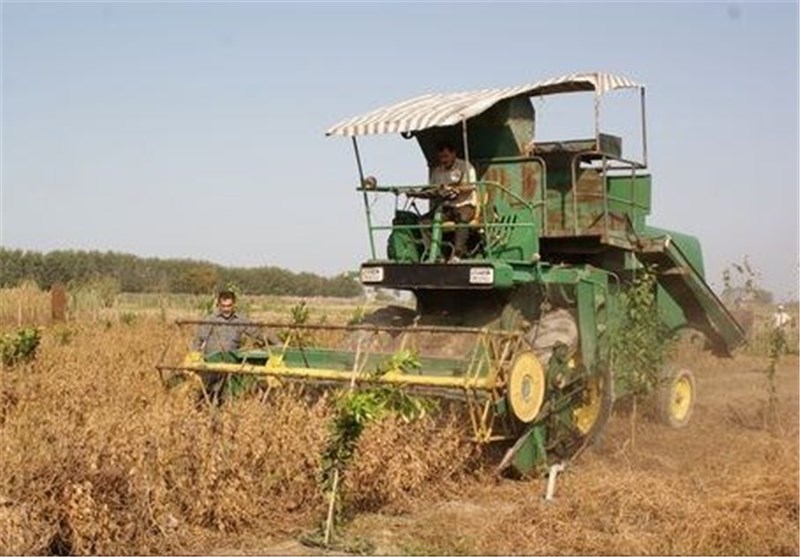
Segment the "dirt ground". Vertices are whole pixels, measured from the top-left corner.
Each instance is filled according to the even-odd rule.
[[[623,407],[616,410],[600,443],[582,455],[558,477],[555,500],[544,501],[546,479],[522,481],[498,480],[488,474],[472,479],[451,495],[418,501],[404,513],[362,513],[351,519],[336,539],[335,550],[327,551],[301,544],[294,535],[281,539],[251,533],[244,537],[211,539],[203,549],[213,554],[277,554],[292,555],[369,553],[389,554],[798,554],[798,356],[783,357],[776,374],[779,400],[779,425],[769,431],[765,424],[767,392],[766,358],[739,356],[733,359],[718,359],[704,355],[694,360],[698,397],[691,424],[683,430],[670,429]]]

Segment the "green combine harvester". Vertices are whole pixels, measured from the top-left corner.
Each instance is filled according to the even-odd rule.
[[[293,325],[281,348],[241,351],[224,363],[212,357],[159,368],[202,374],[210,372],[255,376],[273,385],[291,380],[353,386],[390,384],[463,402],[476,443],[501,445],[505,455],[499,467],[527,474],[572,456],[590,444],[609,419],[613,403],[627,393],[614,370],[611,336],[621,296],[644,268],[655,269],[657,306],[662,323],[673,335],[690,339],[723,356],[745,340],[743,331],[705,281],[701,248],[695,237],[647,226],[651,205],[651,178],[646,165],[645,87],[617,74],[575,74],[517,87],[450,94],[429,94],[369,112],[331,127],[326,135],[351,137],[354,147],[370,242],[371,257],[360,266],[362,285],[412,292],[416,307],[388,306],[371,314],[358,326]],[[426,184],[384,185],[364,173],[357,137],[390,133],[418,142],[428,168],[437,165],[437,145],[447,142],[475,168],[476,211],[470,222],[451,222],[444,217],[441,204],[419,207],[442,192],[439,186]],[[593,132],[588,138],[539,141],[536,128],[552,94],[586,99],[594,115]],[[659,413],[665,422],[678,428],[687,424],[695,399],[695,380],[687,366],[668,366]],[[601,110],[607,97],[633,94],[637,157],[625,157],[621,137],[601,132]],[[310,345],[313,329],[338,329],[344,341],[331,348]],[[465,254],[457,261],[452,258],[455,233],[460,228],[468,230]],[[413,367],[392,355],[415,353]],[[266,329],[287,330],[286,323],[258,323]],[[374,208],[382,200],[392,207],[383,216]]]

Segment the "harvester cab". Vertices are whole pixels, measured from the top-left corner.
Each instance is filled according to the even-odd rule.
[[[430,94],[381,108],[332,126],[326,134],[352,137],[359,173],[359,191],[363,196],[372,257],[361,266],[360,278],[364,285],[413,291],[422,317],[439,307],[457,308],[462,316],[474,305],[487,310],[490,298],[499,300],[501,309],[513,302],[519,287],[536,285],[538,290],[553,290],[550,277],[580,269],[588,274],[601,269],[602,282],[624,283],[640,268],[651,265],[659,267],[659,307],[666,326],[673,331],[693,329],[695,338],[722,355],[742,341],[741,329],[705,282],[700,243],[691,236],[649,226],[646,221],[651,209],[651,177],[647,170],[647,147],[644,86],[622,76],[601,73],[572,74],[530,85],[463,93]],[[379,185],[377,178],[364,175],[357,140],[360,136],[395,133],[417,141],[430,168],[436,164],[436,146],[444,142],[455,145],[459,156],[476,168],[477,181],[468,185],[476,190],[476,210],[470,221],[454,222],[443,219],[440,205],[426,220],[414,200],[420,197],[436,198],[442,196],[441,184]],[[593,115],[590,137],[540,141],[537,133],[539,120],[532,99],[545,106],[544,98],[589,93]],[[602,108],[607,95],[633,92],[637,117],[633,127],[638,133],[635,157],[623,154],[622,137],[601,131]],[[376,222],[371,209],[380,195],[407,198],[404,204],[398,202],[391,222]],[[468,228],[467,256],[452,265],[453,239],[457,228]],[[521,312],[535,321],[539,318],[527,293]],[[384,254],[379,238],[387,235]]]
[[[375,110],[332,126],[326,135],[351,137],[359,170],[357,190],[363,199],[371,256],[359,268],[364,286],[405,290],[413,294],[415,307],[385,307],[369,315],[357,326],[257,324],[284,331],[285,344],[278,350],[238,352],[225,359],[196,357],[178,366],[159,366],[163,370],[253,376],[275,382],[294,380],[356,385],[389,384],[463,401],[475,442],[502,444],[506,450],[499,468],[528,473],[579,453],[603,429],[615,400],[625,395],[629,384],[615,372],[614,335],[620,326],[622,300],[640,274],[654,270],[659,327],[724,355],[744,340],[742,330],[705,281],[699,242],[694,237],[648,226],[652,183],[647,168],[644,86],[622,76],[599,73],[569,75],[528,85],[455,94],[429,94]],[[397,133],[418,143],[429,169],[436,165],[439,145],[447,142],[476,174],[454,176],[451,184],[385,184],[364,172],[357,139],[363,135]],[[578,93],[589,94],[593,117],[591,132],[579,139],[541,140],[536,129],[541,119],[532,101]],[[601,131],[601,107],[610,93],[633,93],[637,103],[639,146],[636,157],[625,157],[621,137]],[[685,367],[666,366],[659,409],[665,422],[678,427],[688,424],[694,400],[694,375]],[[474,208],[467,219],[456,220],[444,208],[466,190]],[[338,343],[314,347],[315,329],[339,329]],[[372,208],[383,198],[393,207],[385,223]],[[457,231],[467,230],[462,256],[454,259]]]

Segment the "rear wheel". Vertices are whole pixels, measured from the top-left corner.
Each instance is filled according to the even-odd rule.
[[[680,367],[667,367],[664,371],[662,384],[658,387],[655,394],[657,414],[659,421],[674,428],[682,428],[688,426],[693,410],[696,397],[696,384],[693,372],[688,367]]]
[[[613,402],[612,378],[610,369],[606,368],[586,376],[583,380],[583,388],[578,394],[570,395],[576,402],[569,409],[552,421],[557,425],[551,427],[551,438],[565,440],[559,443],[561,456],[568,457],[582,447],[591,443],[601,432],[609,419]],[[575,318],[569,310],[561,308],[545,313],[528,334],[526,339],[543,365],[547,367],[557,346],[563,346],[571,367],[575,365],[574,355],[579,346],[579,332]]]
[[[571,459],[597,439],[604,429],[610,417],[613,404],[613,384],[611,369],[601,364],[591,373],[584,370],[584,377],[575,377],[579,372],[580,365],[578,361],[579,335],[576,319],[569,310],[561,308],[545,313],[526,335],[526,341],[546,372],[548,386],[547,405],[543,407],[549,415],[543,417],[542,425],[545,429],[544,441],[547,462],[552,463],[553,459]],[[559,362],[549,365],[554,353],[558,354]]]
[[[575,397],[576,402],[564,412],[559,415],[553,417],[548,437],[553,443],[553,452],[561,459],[573,458],[593,443],[598,440],[605,428],[610,418],[613,406],[613,379],[611,370],[607,366],[603,366],[593,374],[587,376],[583,381],[583,388]]]

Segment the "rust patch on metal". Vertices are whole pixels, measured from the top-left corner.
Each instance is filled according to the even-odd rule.
[[[522,171],[522,195],[525,200],[534,200],[541,180],[542,169],[540,164],[537,162],[526,162],[521,165]]]

